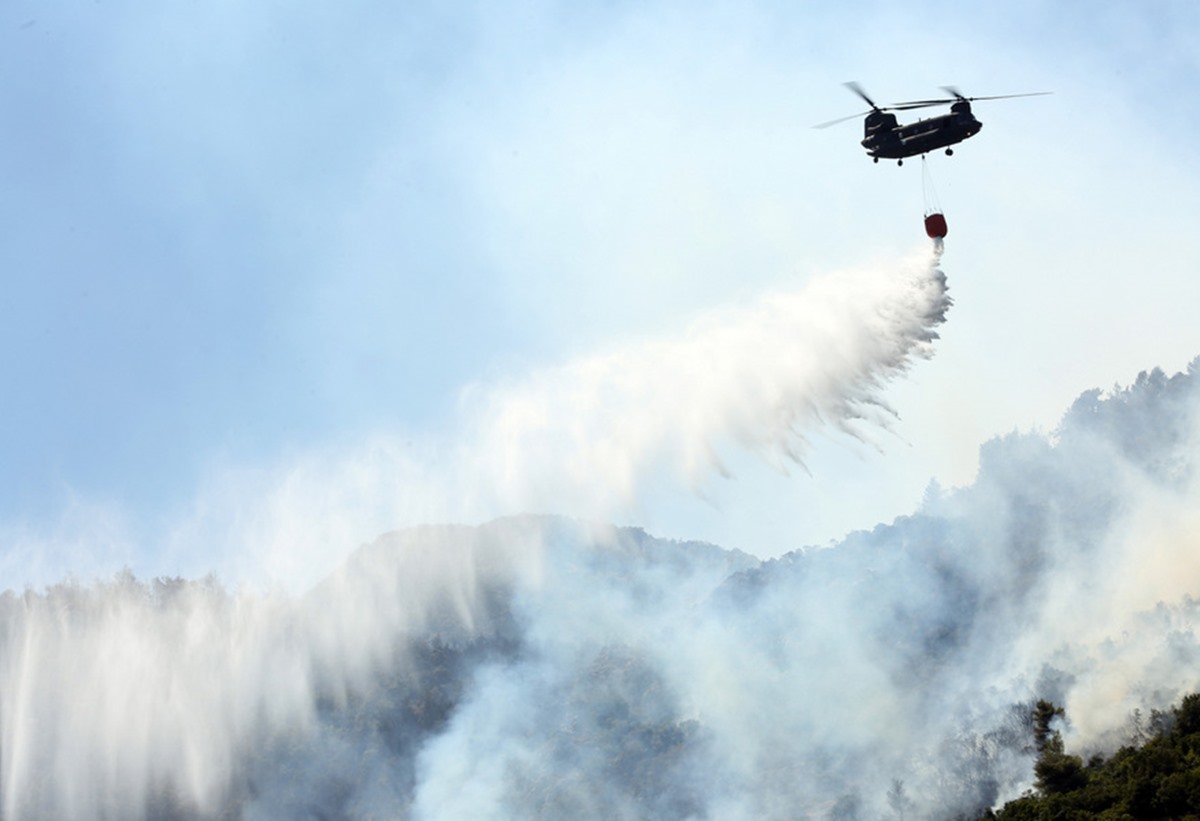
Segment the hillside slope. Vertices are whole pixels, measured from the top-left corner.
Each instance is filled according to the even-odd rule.
[[[226,591],[211,581],[117,579],[89,589],[68,582],[43,592],[0,596],[0,726],[5,814],[65,817],[770,818],[972,817],[1029,789],[1034,779],[1033,703],[1044,698],[1067,708],[1064,744],[1084,757],[1116,749],[1131,738],[1131,711],[1163,710],[1200,684],[1197,462],[1200,368],[1182,374],[1147,373],[1129,388],[1082,394],[1053,434],[1014,433],[984,444],[975,483],[947,492],[932,485],[920,510],[826,548],[799,550],[769,563],[707,544],[664,541],[640,531],[530,515],[475,526],[431,526],[389,534],[355,552],[339,571],[301,598]]]

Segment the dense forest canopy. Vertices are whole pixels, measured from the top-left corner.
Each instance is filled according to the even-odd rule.
[[[1065,751],[1060,731],[1054,728],[1053,720],[1064,716],[1062,709],[1040,700],[1033,710],[1038,757],[1035,765],[1036,789],[981,816],[979,821],[1034,821],[1063,818],[1091,819],[1170,818],[1195,817],[1200,811],[1200,693],[1191,693],[1170,711],[1153,710],[1145,724],[1139,710],[1131,716],[1131,743],[1121,746],[1113,755],[1093,754],[1086,764],[1081,757]]]

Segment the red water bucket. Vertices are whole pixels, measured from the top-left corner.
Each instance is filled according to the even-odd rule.
[[[936,239],[945,237],[948,229],[944,215],[940,213],[934,213],[925,217],[924,223],[926,232],[929,237]]]

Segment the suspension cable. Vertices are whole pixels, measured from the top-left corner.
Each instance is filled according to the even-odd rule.
[[[929,170],[925,155],[922,155],[922,179],[923,195],[925,210],[925,216],[936,213],[942,213],[933,180]]]

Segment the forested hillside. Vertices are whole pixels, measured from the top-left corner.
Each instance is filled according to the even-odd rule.
[[[1041,821],[1045,819],[1144,819],[1190,818],[1200,815],[1200,694],[1189,694],[1170,712],[1153,711],[1143,724],[1140,712],[1131,717],[1131,743],[1121,747],[1110,756],[1097,752],[1085,764],[1081,757],[1065,751],[1060,732],[1052,728],[1052,720],[1063,712],[1047,702],[1039,702],[1035,709],[1035,740],[1040,752],[1035,766],[1036,789],[994,811],[989,810],[980,821]]]
[[[1197,371],[1147,374],[1127,388],[1084,393],[1053,433],[1016,432],[983,445],[977,479],[964,489],[930,488],[919,511],[838,542],[762,563],[742,552],[548,516],[516,517],[476,527],[432,526],[389,534],[356,552],[339,571],[303,596],[228,591],[212,580],[139,582],[126,574],[98,587],[73,584],[0,597],[4,802],[17,816],[82,817],[97,806],[105,817],[536,818],[975,818],[998,806],[1002,818],[1071,817],[1067,810],[1163,817],[1194,810],[1196,697],[1200,681],[1197,448]]]

